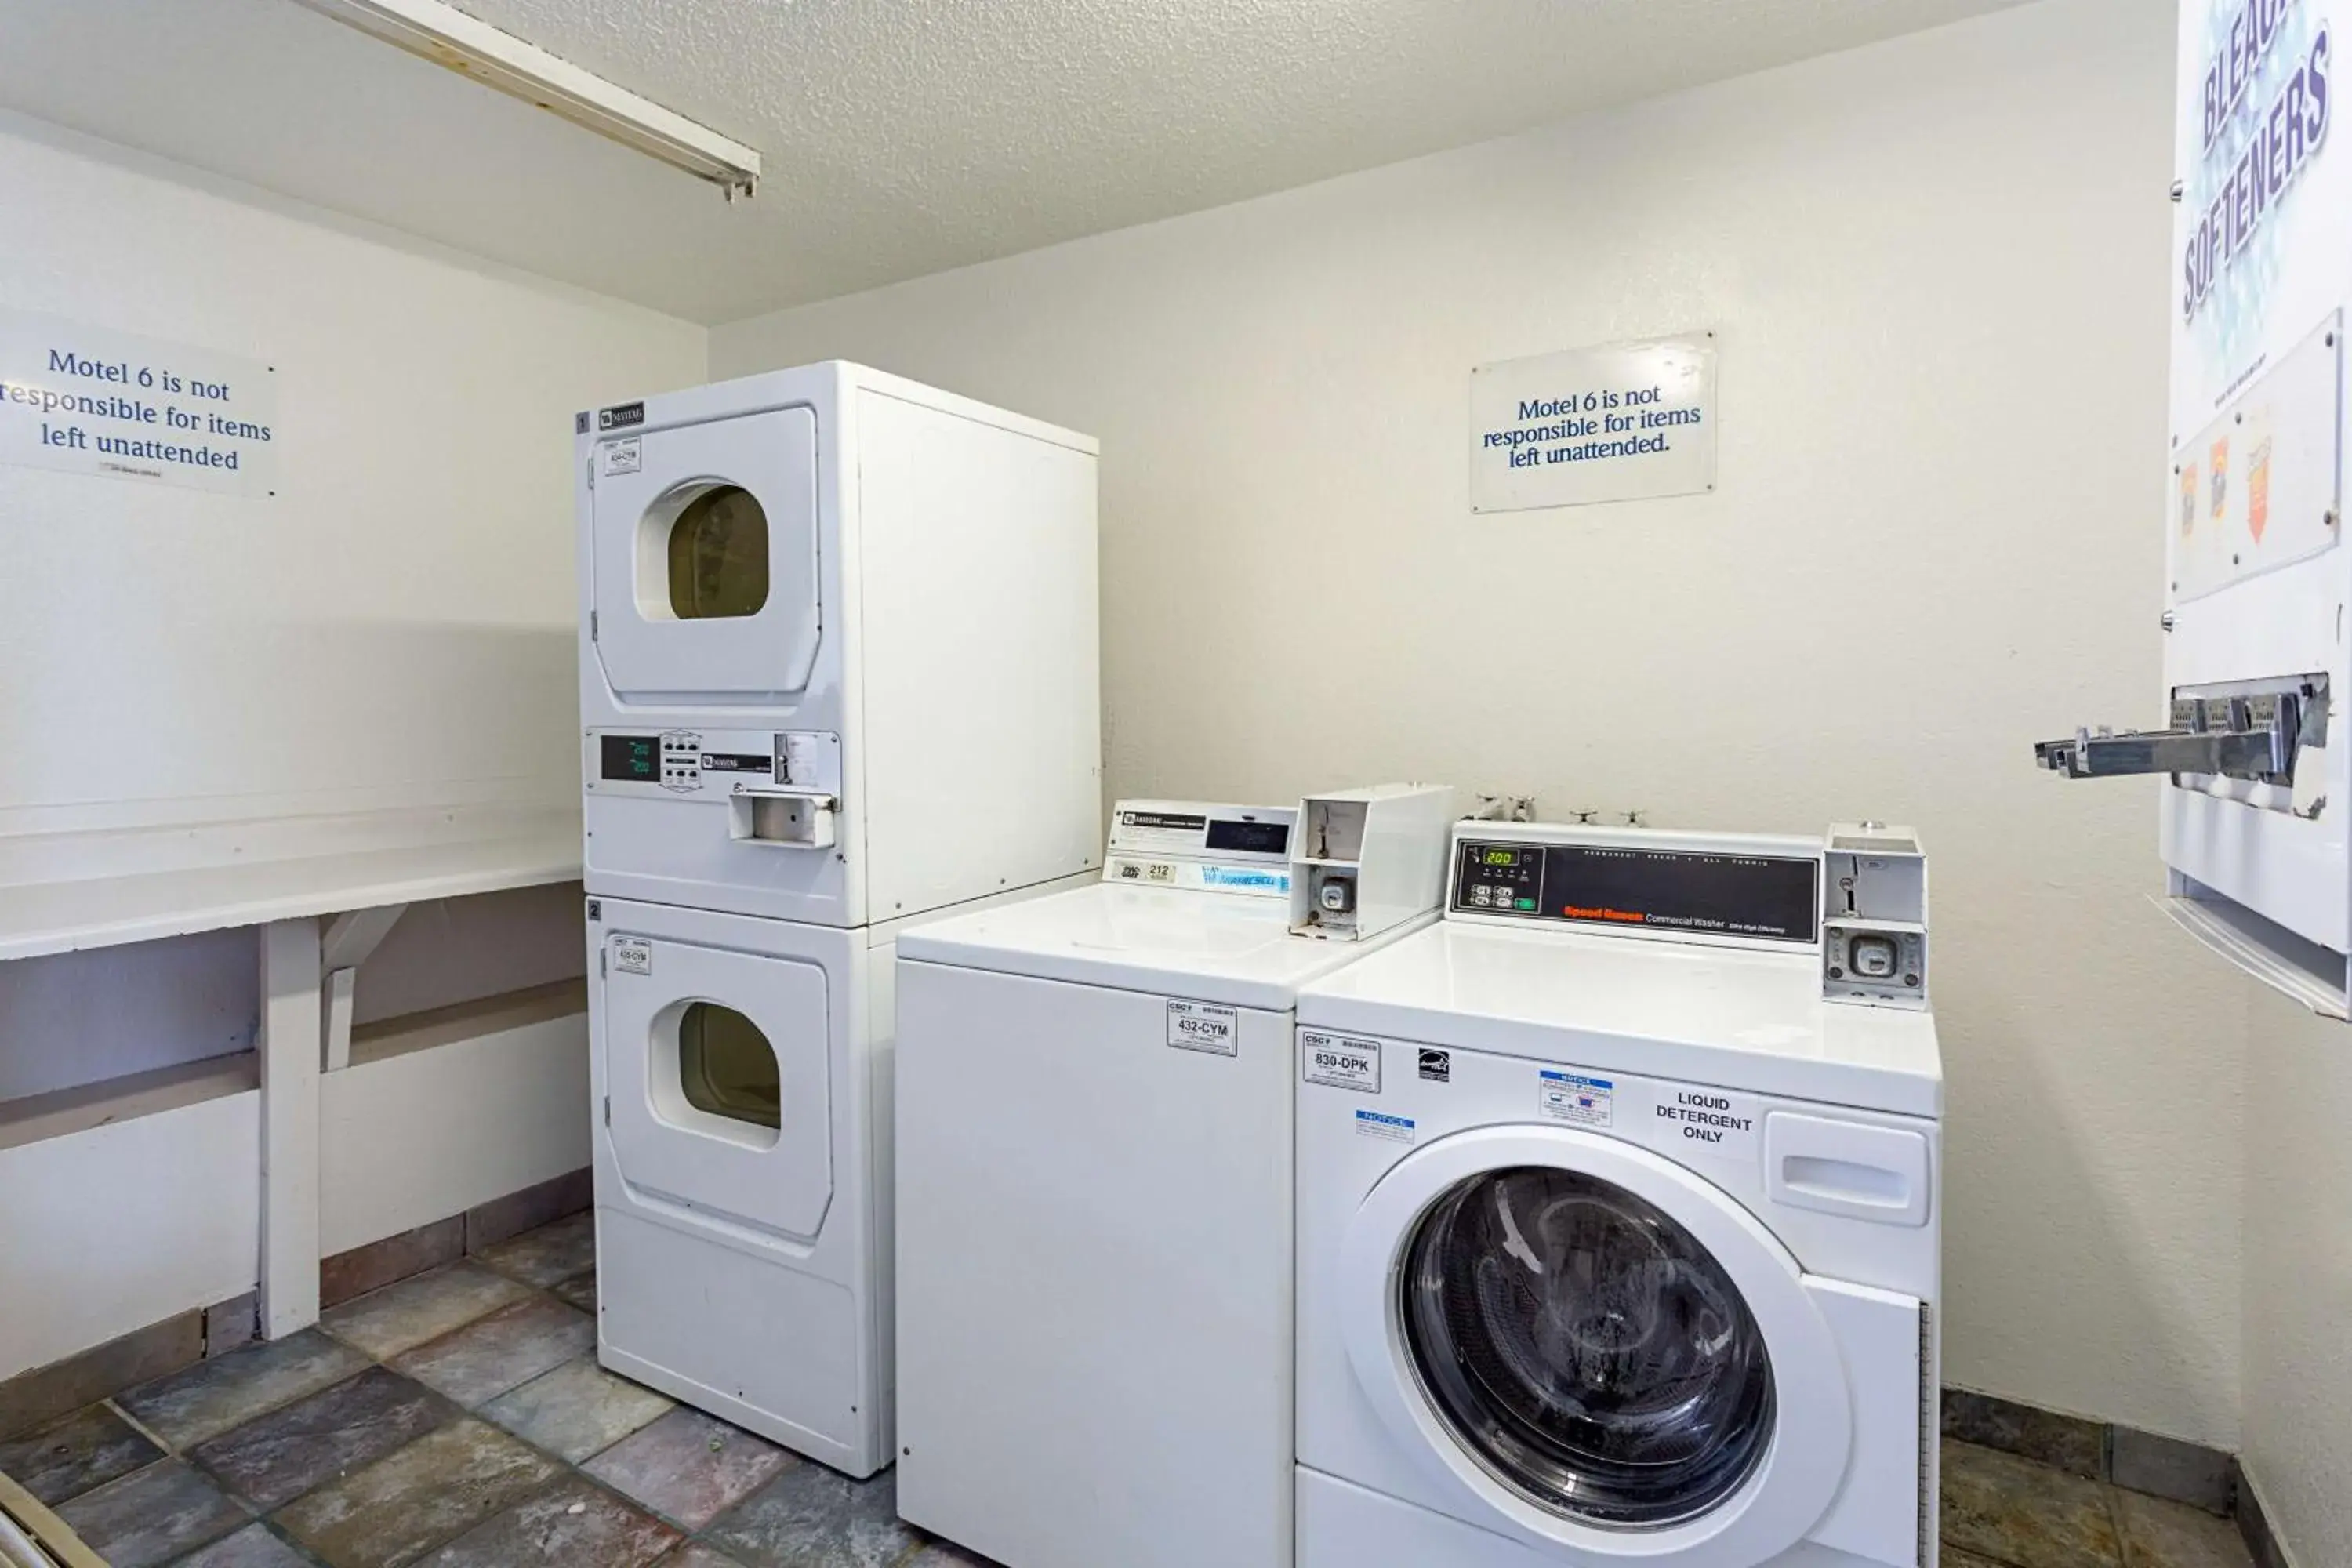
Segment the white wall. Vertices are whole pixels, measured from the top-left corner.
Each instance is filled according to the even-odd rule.
[[[2241,991],[2187,947],[2139,896],[2158,885],[2148,786],[2066,786],[2032,770],[2028,743],[2087,720],[2154,717],[2164,483],[2172,8],[2138,0],[2055,1],[1414,163],[715,330],[711,359],[720,375],[845,354],[1078,427],[1103,439],[1105,667],[1112,789],[1278,801],[1328,784],[1411,775],[1536,793],[1549,809],[1645,807],[1655,823],[1805,831],[1864,814],[1916,824],[1934,857],[1939,1007],[1948,1081],[1947,1377],[1958,1384],[2230,1447],[2238,1437]],[[1703,325],[1722,334],[1721,486],[1710,498],[1474,520],[1465,497],[1466,372],[1493,359]]]
[[[330,1256],[440,1219],[589,1165],[591,1139],[587,1017],[576,1013],[508,1027],[486,1018],[487,1034],[360,1064],[322,1077],[320,1117],[320,1252]]]
[[[479,801],[568,807],[576,802],[571,416],[598,400],[700,381],[707,339],[700,327],[470,261],[11,115],[0,119],[0,305],[243,355],[275,366],[277,497],[255,499],[22,468],[0,468],[0,663],[12,672],[0,696],[0,868],[13,836],[78,828]]]
[[[478,804],[574,809],[577,780],[571,416],[598,402],[702,380],[707,341],[702,328],[499,269],[4,113],[0,117],[0,305],[242,354],[277,366],[278,496],[267,501],[0,466],[0,889],[92,858],[61,833]],[[260,1179],[252,1091],[0,1152],[0,1377],[254,1286]],[[325,1230],[335,1239],[435,1218],[586,1163],[585,1024],[577,1016],[352,1068],[324,1086]],[[257,984],[250,931],[0,963],[0,1100],[249,1047]],[[412,909],[359,985],[369,1018],[579,974],[584,952],[577,884]],[[176,852],[193,832],[107,837],[110,866]]]
[[[192,1310],[229,1300],[255,1289],[259,1241],[259,1094],[250,1089],[0,1152],[0,1380]]]
[[[701,380],[707,342],[702,328],[495,268],[15,116],[0,120],[0,305],[235,353],[277,366],[278,496],[261,500],[0,466],[0,885],[92,872],[96,841],[56,833],[414,805],[499,802],[574,810],[577,796],[571,415],[602,399]],[[250,1047],[256,1004],[252,933],[224,933],[0,964],[0,1100]],[[575,886],[410,911],[358,994],[363,1018],[578,973],[583,945]],[[192,835],[148,832],[107,839],[110,869],[183,852]],[[450,963],[450,921],[463,921],[463,962]]]
[[[0,1103],[252,1048],[258,1017],[258,959],[255,931],[231,929],[176,939],[0,963]]]
[[[2352,1026],[2315,1017],[2264,988],[2252,987],[2246,1077],[2244,1467],[2275,1528],[2305,1568],[2352,1563]]]

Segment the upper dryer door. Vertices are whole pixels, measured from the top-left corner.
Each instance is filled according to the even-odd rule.
[[[600,441],[594,458],[593,639],[606,680],[622,701],[757,703],[786,701],[806,688],[817,653],[822,624],[814,414],[805,406],[771,410]]]

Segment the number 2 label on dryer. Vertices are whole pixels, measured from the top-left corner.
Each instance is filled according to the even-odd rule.
[[[653,971],[653,954],[650,942],[643,938],[615,937],[612,943],[613,965],[618,972],[649,976]]]
[[[1238,1015],[1233,1006],[1171,998],[1166,1002],[1166,1043],[1171,1047],[1231,1057],[1237,1054],[1236,1026]]]
[[[1305,1082],[1374,1094],[1381,1092],[1380,1047],[1376,1041],[1338,1036],[1316,1031],[1301,1031],[1298,1036]]]

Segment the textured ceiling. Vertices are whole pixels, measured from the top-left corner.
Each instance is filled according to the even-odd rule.
[[[758,198],[729,206],[713,189],[282,0],[0,0],[0,105],[703,322],[723,321],[1460,145],[1580,112],[2002,8],[2017,0],[466,0],[469,11],[761,150],[767,172]]]

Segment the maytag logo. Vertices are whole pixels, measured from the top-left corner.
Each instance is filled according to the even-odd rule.
[[[598,415],[599,430],[607,431],[640,426],[645,422],[645,404],[641,401],[626,405],[616,405],[601,410]]]

